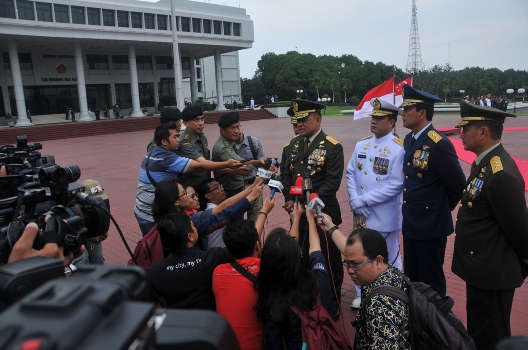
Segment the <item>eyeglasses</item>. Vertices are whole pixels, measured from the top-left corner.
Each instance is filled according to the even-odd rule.
[[[199,197],[198,196],[196,193],[192,193],[194,194],[188,195],[188,198],[196,200],[198,200]]]
[[[212,189],[205,193],[207,194],[219,189],[222,189],[223,187],[223,185],[221,184],[217,184],[217,185],[212,188]]]
[[[343,265],[346,269],[350,269],[349,268],[355,271],[359,270],[360,269],[364,266],[374,260],[372,259],[370,259],[360,264],[352,264],[345,260],[343,261]]]
[[[178,198],[185,196],[187,196],[187,193],[185,189],[183,190],[183,194],[179,195]]]

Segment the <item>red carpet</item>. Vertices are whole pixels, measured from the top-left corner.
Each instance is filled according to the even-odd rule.
[[[457,154],[459,159],[469,164],[470,164],[476,159],[476,155],[469,151],[464,150],[464,147],[460,139],[450,137],[451,142],[452,142]],[[528,191],[528,161],[520,159],[521,158],[512,157],[516,163],[525,181],[525,191]],[[508,129],[523,130],[523,128],[505,128],[504,130]]]

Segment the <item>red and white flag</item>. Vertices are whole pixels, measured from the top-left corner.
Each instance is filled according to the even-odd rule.
[[[391,77],[390,79],[380,85],[375,87],[368,92],[363,98],[357,107],[354,113],[354,120],[356,120],[364,118],[369,117],[369,113],[374,109],[370,104],[370,100],[373,98],[381,98],[387,101],[393,101],[394,97],[394,77]]]
[[[396,106],[400,106],[403,102],[402,90],[404,84],[407,84],[412,87],[412,77],[410,77],[400,82],[395,85],[394,102],[395,107]]]

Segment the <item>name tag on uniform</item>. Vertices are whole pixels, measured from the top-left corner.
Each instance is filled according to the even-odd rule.
[[[362,154],[360,154],[359,153],[358,158],[366,159],[366,155]]]

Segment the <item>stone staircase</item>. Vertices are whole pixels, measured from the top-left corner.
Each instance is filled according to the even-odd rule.
[[[159,123],[159,116],[148,116],[140,118],[110,119],[103,119],[98,121],[86,122],[78,122],[74,123],[70,122],[42,125],[36,125],[29,127],[18,127],[0,128],[0,145],[12,144],[16,144],[16,136],[22,135],[26,135],[29,143],[60,139],[98,135],[130,132],[144,130],[154,130]],[[238,111],[242,121],[277,118],[276,116],[263,109],[257,110],[242,110]],[[205,112],[204,116],[206,124],[216,124],[221,115],[227,112]]]

